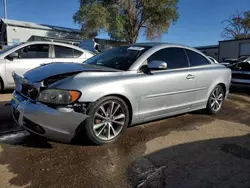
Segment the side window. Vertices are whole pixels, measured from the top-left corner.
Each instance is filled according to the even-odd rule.
[[[189,59],[190,65],[191,66],[199,66],[204,65],[211,64],[208,60],[201,55],[193,51],[189,50],[186,49],[186,52]]]
[[[47,44],[33,44],[35,45],[30,45],[20,49],[15,52],[17,52],[19,57],[17,58],[22,59],[39,58],[48,58],[49,52],[49,45]]]
[[[73,55],[75,59],[76,58],[80,57],[83,53],[83,52],[78,50],[74,49]]]
[[[188,62],[187,57],[183,49],[181,48],[166,48],[158,51],[151,55],[148,59],[148,63],[151,61],[157,60],[158,61],[163,61],[167,63],[167,69],[175,69],[189,67],[189,66]]]
[[[55,58],[73,58],[73,51],[74,49],[62,46],[54,45],[55,53]]]

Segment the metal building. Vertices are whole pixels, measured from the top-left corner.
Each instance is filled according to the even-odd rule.
[[[2,19],[0,22],[0,49],[4,47],[5,46],[16,44],[28,41],[35,41],[52,40],[58,42],[70,43],[76,45],[77,45],[81,42],[80,30],[63,27],[54,26],[34,23],[6,19]],[[114,47],[114,46],[118,46],[126,43],[127,42],[121,41],[108,40],[96,38],[94,40],[101,45],[101,48],[106,49],[108,45],[109,46]]]
[[[219,41],[219,61],[223,61],[223,59],[234,58],[238,58],[242,56],[250,56],[250,38],[248,39],[233,40]]]
[[[59,39],[68,40],[68,41],[73,43],[80,39],[80,30],[62,27],[60,27],[48,25],[39,24],[28,22],[19,21],[6,19],[2,19],[0,22],[0,47],[6,46],[28,41],[29,40],[34,40],[34,37],[38,37],[36,38],[42,37],[43,39],[47,38],[52,39]]]

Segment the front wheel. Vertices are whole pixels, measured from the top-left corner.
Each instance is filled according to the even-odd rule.
[[[206,110],[207,108],[208,113],[213,114],[217,114],[221,109],[224,101],[225,93],[223,89],[220,85],[217,85],[212,91],[210,95],[208,100]]]
[[[126,128],[128,126],[129,118],[129,111],[127,106],[125,102],[121,99],[117,97],[111,96],[109,97],[105,97],[99,100],[92,104],[91,104],[90,108],[88,112],[89,117],[85,123],[85,128],[87,136],[92,142],[98,145],[102,145],[103,144],[112,142],[116,140]]]

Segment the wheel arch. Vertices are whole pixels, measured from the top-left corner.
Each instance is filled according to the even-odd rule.
[[[226,85],[223,83],[218,83],[220,84],[216,84],[222,87],[224,93],[224,97],[225,99],[226,91]]]
[[[211,93],[216,86],[219,85],[222,87],[225,95],[226,97],[227,89],[227,84],[225,83],[223,78],[219,77],[218,79],[214,80],[212,84],[209,86],[207,96],[206,98],[208,99]]]

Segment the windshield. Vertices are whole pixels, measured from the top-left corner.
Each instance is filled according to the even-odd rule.
[[[107,67],[121,70],[125,71],[128,70],[131,65],[146,51],[151,47],[149,46],[123,46],[121,47],[113,48],[113,49],[103,52],[85,61],[84,63],[89,64]]]
[[[0,50],[0,55],[3,54],[8,51],[20,45],[11,45],[13,46],[8,46],[6,47],[2,50]]]

